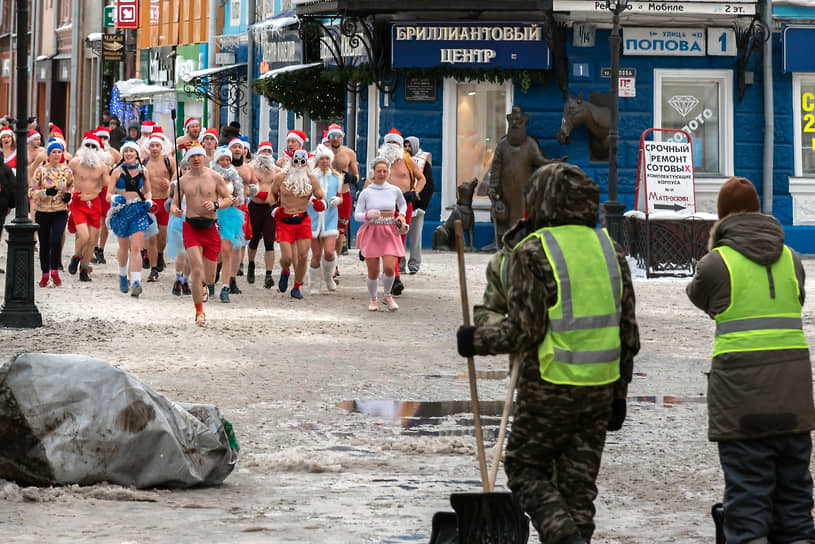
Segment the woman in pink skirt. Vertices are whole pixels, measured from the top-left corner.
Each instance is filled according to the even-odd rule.
[[[383,158],[377,158],[372,165],[373,175],[373,182],[359,194],[354,217],[358,222],[364,222],[357,234],[357,245],[365,259],[368,271],[366,282],[371,299],[368,307],[368,311],[378,311],[377,291],[380,272],[379,259],[382,258],[384,295],[382,301],[391,312],[399,309],[390,292],[395,279],[395,268],[399,258],[404,256],[404,246],[399,235],[406,233],[408,229],[405,216],[407,206],[401,190],[387,182],[389,171],[389,163]]]

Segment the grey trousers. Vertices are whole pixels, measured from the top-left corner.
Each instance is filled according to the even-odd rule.
[[[727,544],[755,544],[771,542],[775,544],[793,544],[815,542],[815,529],[813,525],[813,482],[809,469],[812,447],[810,433],[801,433],[768,437],[760,439],[722,441],[718,443],[719,455],[725,481],[724,508],[724,530]]]
[[[409,235],[408,233],[409,256],[407,265],[410,270],[412,268],[417,270],[420,268],[422,260],[422,233],[424,221],[425,211],[420,209],[416,209],[411,221]]]

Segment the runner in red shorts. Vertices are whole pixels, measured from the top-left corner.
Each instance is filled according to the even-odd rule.
[[[218,253],[221,245],[221,241],[217,226],[217,209],[232,205],[232,199],[223,177],[206,167],[206,153],[200,145],[193,144],[184,155],[191,169],[179,183],[178,196],[172,201],[171,210],[176,217],[182,217],[183,213],[180,204],[182,198],[186,196],[187,207],[183,230],[183,239],[191,269],[190,280],[195,308],[195,318],[198,325],[204,328],[207,323],[203,308],[204,297],[207,283],[214,283]]]
[[[290,295],[296,299],[303,299],[300,289],[305,277],[307,261],[312,237],[310,220],[306,210],[310,200],[316,212],[324,211],[326,207],[325,196],[317,180],[310,172],[307,152],[301,148],[294,152],[291,160],[286,162],[282,174],[276,177],[271,189],[272,194],[279,194],[280,206],[273,208],[272,213],[276,220],[276,240],[280,246],[280,263],[282,270],[278,286],[280,292],[286,292],[290,273],[289,268],[293,259],[294,245],[297,249],[297,259],[295,263],[295,281]]]

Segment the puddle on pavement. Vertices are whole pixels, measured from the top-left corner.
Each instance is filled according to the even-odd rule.
[[[350,400],[339,402],[337,406],[352,413],[359,413],[388,420],[399,424],[404,435],[439,436],[458,436],[471,435],[473,426],[470,401],[408,401],[371,399],[369,400]],[[642,405],[669,408],[685,404],[703,404],[707,399],[703,396],[689,397],[665,395],[628,396],[628,402]],[[504,403],[503,401],[480,401],[479,406],[485,438],[489,439],[497,436]]]

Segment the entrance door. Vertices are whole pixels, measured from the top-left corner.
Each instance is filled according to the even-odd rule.
[[[62,130],[64,134],[68,137],[67,119],[69,95],[69,85],[67,82],[53,81],[52,86],[51,113],[50,111],[49,120]]]

